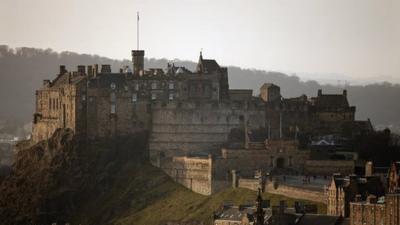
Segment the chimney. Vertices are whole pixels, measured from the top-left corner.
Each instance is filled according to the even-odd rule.
[[[371,176],[373,175],[374,171],[373,172],[374,166],[373,168],[373,163],[372,161],[368,161],[365,166],[365,175],[366,177]]]
[[[93,77],[93,71],[94,73],[93,69],[93,66],[92,65],[88,65],[87,68],[87,73],[89,78]]]
[[[355,197],[355,202],[361,202],[362,199],[360,194],[357,194]]]
[[[59,74],[62,75],[67,72],[66,67],[65,65],[60,65],[59,68]]]
[[[318,89],[318,96],[322,96],[322,89]]]
[[[99,71],[99,66],[100,65],[96,64],[94,66],[94,72],[93,76],[96,77]]]
[[[343,96],[347,97],[347,90],[345,88],[343,91]]]
[[[102,64],[101,67],[101,73],[111,73],[111,66],[108,64]]]
[[[86,74],[86,70],[85,72],[86,68],[84,65],[79,65],[77,66],[77,70],[79,74],[79,75],[83,75]]]
[[[136,75],[140,75],[144,69],[144,57],[145,53],[144,50],[132,50],[132,54],[133,70],[133,74]]]
[[[377,197],[373,195],[369,195],[367,198],[367,202],[371,204],[376,204],[377,202]]]

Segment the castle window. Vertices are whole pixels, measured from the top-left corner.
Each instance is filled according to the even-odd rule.
[[[171,80],[169,83],[169,89],[174,89],[174,84]]]
[[[173,100],[174,98],[174,97],[173,93],[169,93],[169,100]]]
[[[132,98],[132,102],[136,102],[137,100],[137,93],[133,93]]]
[[[111,104],[110,112],[111,114],[115,114],[116,112],[116,105],[115,104]]]
[[[116,96],[115,92],[112,92],[110,96],[110,112],[111,114],[115,114],[116,112]]]
[[[151,83],[153,84],[151,85],[152,89],[157,89],[157,83],[155,81]]]

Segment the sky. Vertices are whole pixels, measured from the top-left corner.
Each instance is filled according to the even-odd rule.
[[[12,47],[27,47],[50,48],[56,51],[71,51],[82,53],[96,54],[117,59],[130,59],[130,49],[136,49],[136,13],[140,11],[140,48],[146,50],[146,57],[189,60],[196,61],[202,48],[204,58],[215,58],[220,65],[227,66],[231,65],[255,69],[279,71],[297,75],[304,79],[315,79],[323,83],[344,83],[355,84],[387,81],[400,83],[400,0],[210,0],[43,0],[0,0],[0,44],[6,44]]]

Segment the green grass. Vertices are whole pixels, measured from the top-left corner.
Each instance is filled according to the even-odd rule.
[[[148,165],[137,167],[132,165],[126,167],[119,172],[113,185],[110,191],[103,196],[99,196],[82,206],[81,214],[73,220],[82,224],[116,224],[121,225],[130,224],[157,225],[166,220],[191,220],[204,221],[211,224],[213,211],[217,210],[223,202],[228,200],[236,204],[254,202],[257,192],[244,189],[231,189],[209,196],[204,196],[191,192],[179,184],[174,182],[162,172],[158,169]],[[280,200],[286,200],[289,206],[292,206],[295,200],[282,196],[263,193],[263,199],[270,199],[272,205],[277,205]],[[326,212],[326,207],[322,204],[318,204],[319,212],[323,213]]]

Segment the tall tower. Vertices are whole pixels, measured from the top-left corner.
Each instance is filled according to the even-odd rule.
[[[145,51],[143,50],[132,50],[132,54],[133,70],[134,75],[140,75],[144,68],[144,57]]]
[[[132,50],[132,54],[133,70],[134,75],[141,75],[141,74],[144,69],[144,54],[145,54],[144,50],[139,50],[139,12],[137,12],[137,48],[136,50]]]

